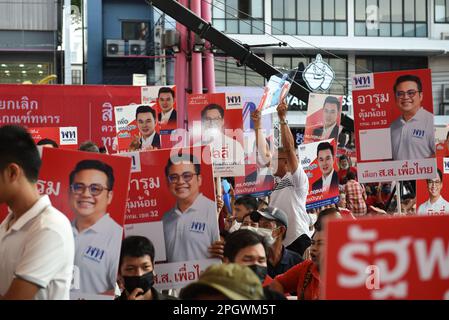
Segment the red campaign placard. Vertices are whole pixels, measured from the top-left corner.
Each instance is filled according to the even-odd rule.
[[[416,201],[416,211],[418,215],[434,215],[449,214],[449,158],[437,157],[437,168],[443,177],[436,175],[433,179],[425,180],[417,180],[416,185],[416,192],[417,196]]]
[[[192,94],[187,96],[188,116],[188,125],[193,145],[210,144],[215,176],[227,177],[234,176],[245,176],[244,160],[242,110],[242,99],[240,94],[215,93],[213,94]],[[217,105],[223,112],[223,117],[219,110],[215,109],[206,111],[205,118],[201,118],[201,112],[211,104]]]
[[[313,93],[309,95],[309,99],[303,143],[308,143],[331,139],[338,141],[339,127],[341,118],[342,96],[336,96],[324,94],[315,94]]]
[[[363,182],[377,182],[397,180],[408,180],[428,178],[435,174],[435,144],[434,135],[432,86],[430,69],[423,69],[419,70],[412,70],[354,75],[353,80],[353,92],[355,137],[358,163],[358,181]],[[396,83],[396,93],[393,91]]]
[[[123,226],[125,210],[128,193],[128,188],[130,177],[131,159],[124,157],[119,157],[96,153],[74,151],[50,148],[43,148],[42,159],[42,164],[37,185],[40,193],[49,195],[53,206],[68,216],[69,220],[73,220],[74,216],[69,199],[69,176],[79,162],[83,160],[98,160],[112,167],[114,179],[113,194],[112,202],[108,206],[108,213],[119,225]]]
[[[338,174],[338,168],[336,154],[336,142],[334,138],[327,140],[305,144],[298,146],[298,158],[309,180],[309,189],[306,201],[306,209],[309,210],[337,203],[339,201]],[[325,149],[321,147],[325,145]]]
[[[67,127],[74,126],[78,127],[78,142],[81,143],[87,140],[91,140],[99,146],[105,146],[109,153],[113,152],[113,140],[116,135],[115,122],[113,111],[113,106],[126,105],[133,103],[140,103],[141,97],[141,88],[136,86],[97,86],[85,85],[81,86],[73,85],[0,85],[0,125],[7,124],[20,124],[27,127]]]
[[[449,215],[441,216],[378,218],[367,218],[356,220],[329,220],[326,229],[326,243],[324,261],[322,298],[327,299],[351,300],[418,299],[435,299],[440,300],[449,298],[449,235],[447,231],[449,227]]]
[[[43,139],[48,139],[52,140],[57,143],[60,148],[67,149],[77,150],[78,146],[77,127],[44,127],[40,128],[38,127],[28,128],[28,130],[36,144]]]

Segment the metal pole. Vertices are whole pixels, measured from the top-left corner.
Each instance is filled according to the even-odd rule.
[[[215,82],[214,59],[214,55],[211,51],[211,43],[207,41],[205,44],[204,60],[203,69],[203,79],[204,87],[208,89],[208,93],[215,93]],[[212,15],[211,12],[211,5],[209,1],[202,1],[201,6],[201,17],[207,22],[211,22]]]
[[[192,75],[191,74],[192,89],[192,93],[200,94],[203,93],[203,87],[202,64],[202,52],[194,52],[192,48],[188,48],[192,51],[191,67]],[[201,13],[201,0],[191,0],[190,8],[193,13],[200,15]],[[196,35],[192,31],[191,36],[191,43],[192,47],[195,45],[195,41]]]
[[[70,28],[71,28],[71,0],[64,0],[63,17],[63,31],[64,53],[64,84],[72,84],[71,58]]]

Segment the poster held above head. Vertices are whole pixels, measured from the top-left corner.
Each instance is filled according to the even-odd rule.
[[[431,72],[428,68],[419,70],[411,70],[357,75],[353,77],[354,118],[358,168],[358,182],[379,182],[396,180],[397,181],[432,178],[436,174],[434,125]]]
[[[77,127],[35,127],[31,128],[27,128],[36,144],[41,145],[52,145],[53,147],[58,147],[66,149],[77,150],[78,148],[78,132]],[[56,143],[56,146],[52,143]]]
[[[278,74],[270,77],[269,81],[265,87],[262,97],[258,105],[257,110],[261,111],[262,115],[276,113],[276,108],[280,102],[284,101],[288,94],[291,86],[291,80],[288,74]]]
[[[49,195],[53,206],[65,214],[72,223],[72,227],[75,239],[75,248],[74,275],[71,291],[71,299],[81,299],[85,298],[84,294],[93,295],[106,295],[113,299],[121,242],[123,234],[124,216],[130,178],[131,161],[129,158],[112,156],[96,153],[91,153],[49,148],[43,148],[42,157],[42,165],[37,186],[40,193]]]

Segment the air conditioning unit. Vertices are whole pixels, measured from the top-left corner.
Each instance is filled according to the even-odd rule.
[[[442,32],[441,35],[441,40],[449,40],[449,32]]]
[[[127,54],[132,55],[146,55],[146,41],[144,40],[129,40],[128,43],[129,53]]]
[[[106,40],[106,56],[109,57],[113,57],[124,56],[125,50],[125,41],[123,40],[115,40],[109,39],[111,40]]]
[[[443,103],[449,103],[449,84],[443,84]]]

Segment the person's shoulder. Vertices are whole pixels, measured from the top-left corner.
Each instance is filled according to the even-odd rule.
[[[38,216],[40,226],[60,231],[64,230],[64,231],[68,230],[72,231],[71,224],[67,216],[60,211],[56,208],[50,205]]]
[[[106,223],[105,225],[108,231],[109,232],[110,232],[112,236],[117,236],[115,235],[119,234],[121,235],[123,231],[123,227],[108,214],[104,217]]]
[[[402,115],[398,116],[391,124],[390,127],[391,129],[395,129],[401,127],[403,123],[402,123],[401,119],[402,121]]]

